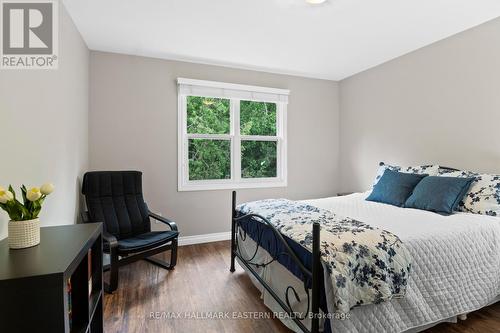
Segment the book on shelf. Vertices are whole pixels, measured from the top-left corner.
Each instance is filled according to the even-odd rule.
[[[68,316],[70,331],[72,328],[72,290],[71,279],[70,277],[67,281],[67,291],[68,309]]]
[[[92,249],[89,249],[88,252],[87,256],[88,264],[88,293],[89,297],[91,296],[92,292]]]

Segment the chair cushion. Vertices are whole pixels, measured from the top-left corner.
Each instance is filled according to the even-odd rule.
[[[120,253],[127,252],[134,252],[143,250],[146,247],[153,247],[161,245],[170,241],[178,236],[178,231],[163,231],[161,232],[149,232],[145,233],[126,239],[122,239],[118,241],[118,250]]]
[[[88,172],[84,175],[82,191],[85,196],[88,209],[91,221],[104,223],[104,230],[113,235],[119,240],[136,236],[151,231],[150,226],[149,212],[143,197],[142,188],[142,173],[138,171],[99,171],[97,172]]]
[[[416,185],[424,178],[428,176],[427,174],[421,174],[405,173],[394,171],[387,169],[374,187],[373,190],[366,200],[394,205],[399,207],[403,207],[406,201],[411,194]]]

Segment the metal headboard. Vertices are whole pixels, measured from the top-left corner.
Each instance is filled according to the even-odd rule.
[[[453,171],[460,171],[460,170],[455,168],[444,166],[439,166],[440,169],[443,169]]]

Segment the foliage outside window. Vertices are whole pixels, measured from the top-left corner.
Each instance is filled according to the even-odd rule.
[[[235,92],[236,98],[228,94],[214,97],[209,95],[184,93],[179,92],[179,171],[179,190],[197,190],[254,187],[265,187],[286,186],[286,152],[285,119],[286,103],[279,100],[274,101],[260,100],[252,95],[247,99]]]

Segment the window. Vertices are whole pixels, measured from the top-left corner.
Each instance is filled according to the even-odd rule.
[[[180,191],[286,186],[286,113],[289,91],[287,90],[178,78],[179,140],[179,172],[178,187]]]

